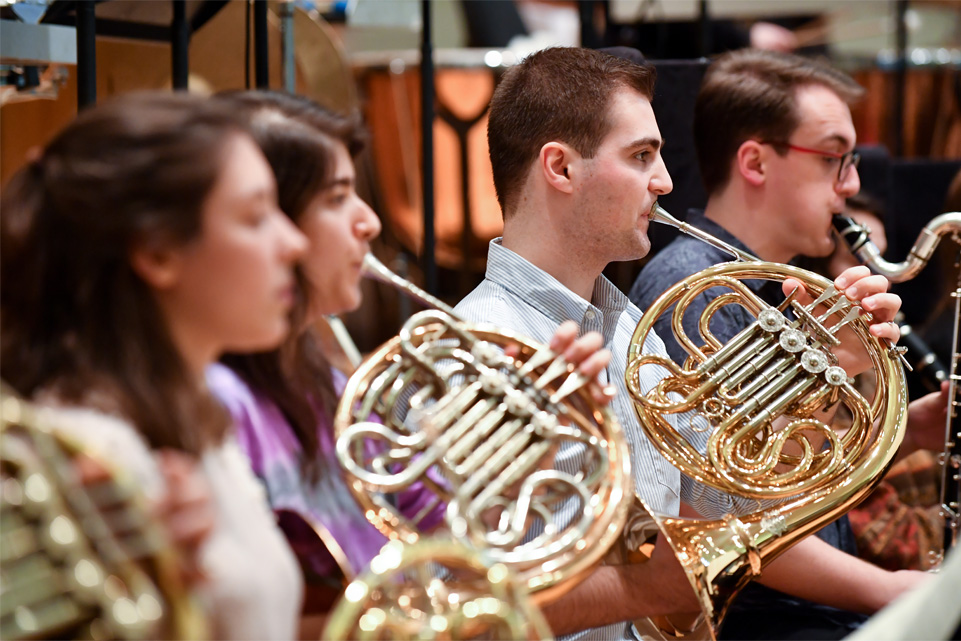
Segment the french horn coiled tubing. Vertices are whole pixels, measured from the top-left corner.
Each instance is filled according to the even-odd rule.
[[[664,456],[689,477],[738,496],[769,500],[765,509],[712,521],[651,515],[677,555],[700,599],[712,637],[733,595],[774,557],[859,502],[880,478],[901,440],[906,419],[906,399],[898,349],[884,345],[868,333],[867,314],[821,277],[790,266],[761,262],[676,220],[655,204],[650,216],[730,251],[740,262],[711,267],[670,288],[645,313],[632,341],[626,380],[644,431]],[[415,543],[426,530],[424,518],[440,504],[452,535],[489,554],[519,576],[539,603],[549,602],[574,585],[618,541],[630,507],[644,502],[634,500],[626,441],[614,417],[592,401],[568,364],[544,347],[497,328],[463,323],[449,309],[415,314],[396,337],[372,354],[350,379],[335,418],[337,453],[351,488],[370,521],[390,538]],[[878,389],[871,402],[861,397],[833,354],[841,328],[852,331],[878,373]],[[805,306],[790,297],[777,309],[765,303],[740,281],[754,278],[799,280],[816,300]],[[690,355],[683,367],[641,349],[657,318],[670,312],[676,337]],[[710,334],[710,316],[727,304],[741,304],[758,320],[724,345]],[[712,302],[699,322],[702,345],[686,335],[681,321],[688,302],[713,286],[730,290]],[[420,482],[432,495],[432,503],[410,518],[399,507],[395,492]],[[847,432],[837,435],[818,412],[839,402],[847,406],[855,420]],[[644,366],[660,366],[669,374],[652,390],[640,390],[637,372]],[[692,411],[703,420],[677,430],[664,416]],[[516,357],[504,349],[515,344]]]
[[[176,549],[167,541],[160,523],[156,522],[134,482],[87,453],[82,446],[58,433],[58,427],[31,405],[0,383],[0,494],[3,531],[0,539],[0,636],[5,639],[70,638],[119,639],[201,639],[210,635],[204,613],[184,585]],[[83,456],[103,470],[102,479],[81,479],[76,462]]]
[[[662,534],[671,545],[701,603],[708,636],[714,637],[732,597],[773,559],[806,536],[845,513],[867,495],[889,466],[903,437],[907,418],[907,400],[900,348],[888,345],[869,333],[870,314],[849,299],[825,278],[789,265],[764,262],[674,218],[655,204],[650,217],[730,252],[738,260],[704,269],[669,288],[645,312],[632,339],[625,380],[643,429],[661,453],[687,476],[732,495],[757,499],[757,510],[748,514],[728,514],[718,519],[691,519],[652,514]],[[844,331],[846,346],[857,345],[869,358],[878,380],[873,400],[865,400],[834,355]],[[674,337],[689,355],[682,367],[666,357],[643,353],[642,348],[657,319],[669,313]],[[778,308],[764,302],[742,281],[760,279],[782,282],[790,278],[800,282],[814,301],[803,305],[791,293]],[[711,318],[722,307],[733,304],[745,308],[757,319],[724,345],[710,331]],[[688,336],[682,321],[692,300],[713,288],[725,290],[708,304],[697,321],[699,337]],[[854,421],[843,435],[830,428],[831,416],[823,413],[839,404],[846,406]],[[638,372],[649,365],[667,373],[652,390],[641,389]],[[666,417],[686,413],[686,417],[672,424]]]
[[[526,587],[518,583],[503,564],[491,563],[483,552],[448,538],[425,537],[412,544],[391,541],[384,547],[365,572],[347,586],[343,597],[331,615],[323,636],[327,639],[437,639],[482,638],[505,639],[550,639],[551,631],[542,615],[529,599]]]
[[[503,563],[541,604],[559,596],[595,565],[621,533],[632,492],[628,448],[620,426],[610,411],[593,400],[585,378],[558,354],[523,337],[489,326],[464,323],[449,310],[415,313],[397,336],[370,355],[350,378],[335,416],[336,452],[350,487],[371,522],[389,538],[414,543],[433,525],[424,519],[442,509],[444,524],[456,538],[484,551],[493,563]],[[431,499],[417,515],[405,515],[399,493],[418,482]]]

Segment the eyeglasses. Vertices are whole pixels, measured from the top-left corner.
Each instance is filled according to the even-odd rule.
[[[763,144],[785,147],[791,150],[804,153],[817,154],[829,158],[840,160],[840,164],[837,177],[838,182],[844,182],[848,176],[852,167],[858,167],[860,160],[860,154],[852,150],[843,154],[799,146],[783,141],[759,141]]]

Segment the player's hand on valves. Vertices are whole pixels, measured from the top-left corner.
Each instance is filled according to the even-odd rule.
[[[856,266],[843,271],[834,281],[835,287],[851,301],[859,304],[863,310],[870,313],[869,332],[873,336],[893,344],[901,337],[899,327],[893,320],[901,305],[901,297],[887,291],[890,283],[884,276],[872,274],[866,266]],[[848,328],[838,331],[837,337],[841,342],[841,347],[832,350],[838,358],[840,365],[852,376],[871,368],[871,362],[867,352],[860,344]],[[813,300],[799,281],[789,278],[784,281],[782,289],[786,296],[799,287],[797,299],[800,304],[807,305]],[[830,326],[835,321],[827,321]]]

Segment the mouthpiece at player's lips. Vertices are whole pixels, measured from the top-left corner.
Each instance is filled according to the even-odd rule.
[[[655,199],[648,214],[648,218],[652,221],[663,222],[669,224],[675,219],[662,208]]]

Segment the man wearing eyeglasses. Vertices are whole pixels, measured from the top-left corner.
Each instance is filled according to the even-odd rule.
[[[849,76],[824,65],[797,56],[757,50],[739,50],[720,56],[706,72],[695,106],[694,132],[698,161],[709,199],[704,211],[689,212],[687,222],[763,260],[786,264],[799,255],[828,256],[835,248],[830,226],[833,214],[844,211],[845,199],[859,192],[858,155],[854,150],[856,134],[849,108],[864,92]],[[761,585],[751,584],[734,602],[720,634],[723,639],[840,639],[859,625],[879,604],[918,577],[905,573],[885,572],[854,557],[856,547],[846,516],[817,532],[824,542],[808,537],[766,570]],[[729,254],[683,235],[663,249],[646,265],[631,289],[629,298],[644,310],[668,287],[707,267],[731,260]],[[714,314],[710,328],[719,341],[726,342],[756,319],[740,305],[725,305]],[[684,313],[684,327],[690,337],[700,337],[697,322],[710,301],[726,291],[715,288],[697,297]],[[680,364],[688,356],[672,336],[670,314],[664,314],[655,326],[671,357]],[[771,305],[783,300],[779,283],[757,280],[745,283]]]

